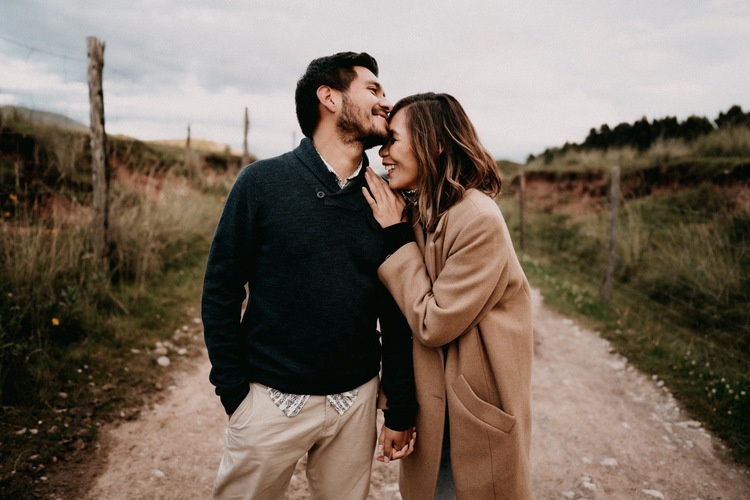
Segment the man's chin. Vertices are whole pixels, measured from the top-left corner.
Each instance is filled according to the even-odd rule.
[[[365,150],[370,149],[377,146],[382,146],[387,140],[387,136],[382,137],[378,136],[370,136],[363,141],[363,145]]]

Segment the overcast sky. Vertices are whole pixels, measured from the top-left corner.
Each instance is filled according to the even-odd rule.
[[[293,95],[296,81],[312,58],[346,50],[370,52],[379,61],[381,81],[390,100],[423,91],[451,92],[465,106],[487,148],[495,157],[520,161],[551,146],[583,141],[592,127],[672,116],[682,119],[694,114],[712,119],[735,104],[750,112],[750,0],[633,0],[625,1],[381,0],[376,2],[288,0],[132,0],[128,2],[104,0],[1,0],[0,5],[0,105],[17,105],[61,113],[89,125],[86,36],[95,36],[105,43],[104,89],[106,129],[109,134],[125,134],[141,139],[185,139],[189,123],[193,138],[206,138],[241,150],[245,106],[250,114],[249,149],[261,158],[283,153],[302,138],[294,114]]]

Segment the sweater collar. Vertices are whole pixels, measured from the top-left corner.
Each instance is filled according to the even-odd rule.
[[[294,152],[299,159],[316,177],[319,181],[332,188],[332,192],[336,192],[340,188],[314,146],[310,138],[304,137]],[[363,153],[360,170],[356,174],[356,179],[349,182],[345,189],[351,188],[355,184],[364,177],[365,169],[369,164],[367,155]]]

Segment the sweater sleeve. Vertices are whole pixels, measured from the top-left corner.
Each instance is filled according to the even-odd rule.
[[[381,379],[382,389],[387,399],[387,407],[384,411],[385,425],[392,430],[402,431],[414,426],[417,407],[412,354],[412,338],[408,323],[390,294],[382,288],[380,322],[382,345],[382,374]]]
[[[414,233],[412,228],[408,222],[401,222],[387,227],[383,229],[384,241],[384,251],[386,258],[397,251],[402,246],[410,242],[415,241]]]
[[[248,263],[250,259],[255,215],[250,171],[247,167],[238,177],[230,192],[216,230],[209,253],[203,285],[202,302],[202,317],[204,328],[204,337],[212,367],[209,378],[228,415],[232,414],[249,392],[248,377],[243,359],[243,352],[240,330],[242,304],[246,296],[245,286],[249,275]]]

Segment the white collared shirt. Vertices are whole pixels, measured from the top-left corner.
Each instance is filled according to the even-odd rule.
[[[316,149],[321,159],[327,168],[335,177],[336,181],[341,189],[342,189],[352,180],[358,175],[363,166],[363,162],[361,159],[359,164],[353,173],[349,177],[345,179],[341,179],[333,168],[323,157],[317,149]]]

